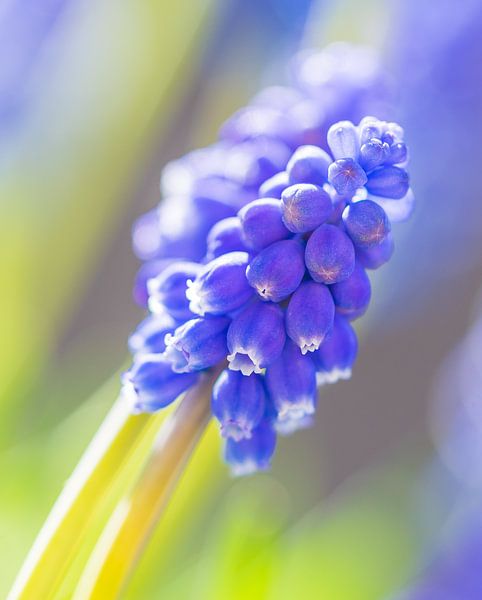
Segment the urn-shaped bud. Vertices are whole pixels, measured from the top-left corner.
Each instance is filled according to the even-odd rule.
[[[240,219],[244,241],[247,247],[254,251],[259,251],[277,241],[285,239],[290,236],[290,232],[283,223],[282,216],[282,204],[280,200],[272,198],[263,198],[251,202],[241,209],[238,214]]]
[[[295,184],[285,189],[282,194],[282,202],[283,222],[290,231],[294,233],[305,233],[313,230],[329,219],[333,208],[331,199],[327,192],[321,187],[310,184]]]
[[[386,238],[378,245],[367,248],[356,247],[356,259],[365,269],[376,269],[389,261],[394,251],[394,244],[392,234],[388,234]]]
[[[353,123],[349,121],[341,121],[334,124],[328,129],[327,136],[327,143],[335,160],[348,158],[356,161],[358,157],[359,145],[359,139],[357,129]]]
[[[251,474],[257,471],[263,471],[270,468],[271,459],[274,453],[276,445],[276,434],[271,423],[264,419],[252,432],[252,437],[238,441],[231,439],[227,439],[225,450],[225,460],[230,465],[231,471],[234,476],[242,476]]]
[[[246,276],[249,283],[263,300],[278,302],[288,297],[298,287],[302,280],[305,272],[304,253],[304,246],[300,240],[284,240],[275,243],[262,250],[250,263],[246,272]]]
[[[191,311],[202,316],[207,314],[220,315],[230,312],[239,308],[252,296],[253,291],[248,282],[245,274],[249,259],[249,255],[244,252],[230,252],[215,259],[203,266],[196,278],[187,282],[186,298],[190,301],[189,306]]]
[[[327,181],[329,165],[332,161],[330,156],[323,150],[317,146],[305,145],[298,148],[294,153],[288,163],[286,169],[288,173],[290,184],[301,183],[309,183],[321,186]]]
[[[311,281],[306,281],[299,286],[290,299],[286,313],[286,326],[287,334],[300,349],[303,354],[317,350],[332,326],[335,312],[335,307],[332,296],[327,286]]]
[[[409,188],[409,180],[408,173],[402,168],[395,166],[383,166],[376,169],[369,174],[366,186],[369,193],[379,196],[395,199],[400,199],[404,197]]]
[[[161,313],[166,311],[178,320],[187,319],[194,316],[189,307],[189,302],[186,297],[187,281],[195,278],[201,270],[201,265],[191,262],[175,262],[167,267],[157,276],[149,280],[147,286],[149,294],[149,309],[154,313]]]
[[[370,281],[365,271],[361,265],[357,264],[352,274],[346,280],[331,285],[330,289],[337,311],[351,320],[358,318],[366,312],[371,298],[371,288]]]
[[[354,203],[347,206],[344,211],[342,217],[346,232],[356,247],[367,248],[380,244],[387,236],[390,231],[391,226],[385,212],[379,205],[372,201],[368,200],[362,200]]]
[[[165,358],[170,362],[175,372],[182,373],[200,370],[216,365],[227,356],[227,348],[226,335],[230,320],[225,317],[206,317],[192,319],[181,325],[172,333],[168,333],[165,338],[166,348],[164,354]]]
[[[257,300],[250,304],[234,317],[227,334],[229,368],[240,372],[246,375],[253,373],[259,373],[271,363],[280,355],[285,343],[286,336],[284,322],[284,315],[282,309],[277,304],[261,302]]]
[[[122,380],[123,386],[123,393],[132,404],[134,412],[154,412],[170,404],[182,393],[198,381],[198,373],[188,373],[182,374],[174,373],[169,362],[161,354],[144,354],[136,357],[132,366],[123,376]]]
[[[321,283],[330,284],[342,281],[350,276],[354,269],[355,263],[355,250],[352,242],[343,230],[333,225],[327,224],[323,224],[314,231],[309,238],[306,246],[305,257],[306,265],[311,276],[314,280]]]
[[[284,189],[290,185],[288,174],[286,171],[281,171],[273,176],[267,180],[260,186],[259,190],[259,194],[260,198],[281,198],[281,195]]]
[[[344,158],[331,163],[328,172],[328,178],[330,183],[334,187],[338,194],[345,196],[352,196],[358,188],[364,186],[367,181],[367,176],[365,172],[357,162],[350,158]]]
[[[239,372],[226,369],[221,374],[213,387],[212,400],[212,412],[220,423],[223,437],[231,438],[237,441],[251,437],[252,431],[261,421],[264,415],[266,402],[264,386],[262,379],[259,375],[253,374],[246,376]]]
[[[358,348],[357,337],[353,328],[346,318],[337,314],[335,316],[333,328],[317,351],[312,355],[317,371],[317,381],[319,385],[327,383],[334,383],[341,379],[348,379],[351,375],[352,366],[356,358]]]
[[[145,318],[137,327],[129,338],[128,344],[130,352],[134,355],[141,354],[162,353],[165,349],[165,338],[166,334],[174,331],[178,325],[178,321],[166,312],[161,314],[152,314]]]
[[[303,355],[300,350],[291,340],[287,340],[286,344],[280,357],[269,366],[266,371],[266,384],[271,401],[274,405],[277,415],[276,419],[280,424],[303,420],[308,416],[314,415],[317,397],[316,384],[316,369],[310,355]]]
[[[207,238],[207,248],[206,259],[209,261],[224,254],[235,251],[247,251],[243,236],[241,224],[239,218],[235,217],[230,217],[219,221],[211,228]]]

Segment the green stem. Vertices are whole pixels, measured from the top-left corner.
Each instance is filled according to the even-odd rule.
[[[209,421],[211,388],[218,371],[204,376],[199,385],[188,391],[173,414],[164,422],[154,443],[151,455],[137,482],[129,495],[120,501],[105,528],[91,556],[74,595],[74,600],[110,600],[118,598],[151,535],[194,448]]]
[[[48,598],[60,576],[65,570],[75,550],[77,542],[87,527],[96,506],[106,493],[128,454],[133,449],[152,416],[148,415],[132,415],[130,408],[123,398],[119,398],[112,408],[71,476],[66,483],[33,545],[14,583],[7,600],[32,600],[38,598]]]

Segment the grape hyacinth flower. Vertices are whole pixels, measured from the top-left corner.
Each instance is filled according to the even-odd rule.
[[[229,351],[227,358],[231,370],[241,371],[246,377],[253,373],[259,373],[281,354],[286,339],[283,310],[277,304],[255,301],[241,312],[235,316],[227,332],[227,343]]]
[[[266,371],[266,384],[270,399],[275,409],[275,424],[285,429],[288,423],[294,426],[290,430],[295,431],[297,423],[304,423],[304,419],[313,415],[315,411],[317,397],[316,382],[316,373],[315,366],[310,356],[304,355],[294,343],[288,340],[280,357],[269,366]]]
[[[245,273],[249,263],[249,255],[244,252],[231,252],[214,259],[205,266],[197,277],[187,281],[187,286],[185,292],[186,296],[189,301],[189,307],[192,312],[203,316],[207,314],[220,315],[228,313],[242,306],[254,293],[246,278]]]
[[[238,476],[248,475],[258,471],[263,471],[269,469],[271,458],[274,453],[276,445],[276,434],[271,423],[267,420],[263,420],[258,427],[253,430],[250,437],[237,441],[232,438],[228,439],[226,443],[225,454],[225,460],[230,466],[233,475]]]
[[[311,424],[317,404],[317,386],[349,378],[357,353],[357,336],[350,322],[360,317],[368,308],[372,291],[366,269],[375,269],[388,261],[393,251],[392,223],[409,217],[414,204],[406,169],[408,154],[401,126],[369,116],[353,123],[348,109],[339,122],[317,122],[317,136],[307,137],[308,115],[316,105],[323,112],[323,83],[307,85],[304,72],[301,86],[292,88],[268,88],[223,125],[218,142],[167,165],[160,187],[166,198],[153,221],[152,213],[135,229],[136,252],[156,266],[147,282],[148,306],[152,313],[129,340],[135,364],[123,378],[136,410],[151,411],[169,404],[215,367],[220,374],[213,387],[211,411],[219,422],[225,442],[225,458],[235,475],[268,468],[275,448],[277,433],[290,433]],[[337,92],[336,78],[326,80],[333,113],[338,92],[341,111],[352,90],[349,77]],[[178,213],[178,224],[172,214],[164,220],[165,206]],[[144,244],[141,238],[142,226],[150,237]]]
[[[165,312],[159,315],[155,314],[151,314],[143,320],[129,338],[128,343],[129,349],[133,356],[137,354],[155,354],[164,352],[166,347],[165,340],[166,335],[176,329],[178,323],[169,313]]]
[[[260,424],[265,412],[266,405],[264,385],[261,377],[255,374],[245,376],[240,372],[227,369],[221,373],[213,388],[212,401],[212,413],[219,420],[223,437],[238,441],[252,437],[252,431]]]
[[[345,280],[352,274],[355,266],[355,251],[354,246],[348,235],[340,228],[334,225],[328,224],[324,224],[317,228],[312,234],[308,240],[306,247],[305,260],[308,270],[313,280],[322,283],[331,284]]]
[[[207,238],[207,250],[206,259],[209,261],[229,252],[240,251],[246,251],[247,249],[243,236],[243,232],[240,219],[236,217],[229,217],[216,223],[209,232]]]
[[[380,206],[369,200],[362,200],[346,207],[342,216],[344,226],[356,248],[369,248],[381,244],[389,234],[391,226],[386,214]]]
[[[331,293],[337,312],[353,320],[363,315],[367,311],[371,296],[371,286],[370,281],[365,271],[362,266],[356,264],[353,273],[346,279],[330,286]]]
[[[286,311],[286,328],[287,334],[300,349],[302,354],[317,350],[328,332],[332,329],[335,310],[333,298],[328,287],[322,284],[311,281],[306,281],[300,285],[292,295]]]
[[[188,280],[194,279],[201,269],[200,265],[196,263],[184,262],[177,262],[168,266],[157,276],[148,280],[147,285],[149,296],[148,304],[149,308],[152,313],[161,313],[166,312],[174,318],[181,320],[190,318],[194,314],[190,311],[189,302],[186,296],[186,285]]]
[[[251,202],[243,207],[238,214],[240,220],[242,233],[242,238],[247,246],[253,251],[260,251],[275,242],[280,241],[290,236],[290,232],[283,222],[283,215],[282,204],[280,200],[273,198],[264,198]]]
[[[284,224],[292,233],[305,233],[313,230],[325,222],[330,218],[332,211],[332,202],[328,193],[318,186],[310,184],[293,185],[283,190],[281,196],[283,204],[282,211]]]
[[[332,328],[319,349],[313,353],[312,357],[316,366],[317,378],[318,385],[322,385],[326,383],[334,383],[341,379],[347,379],[351,377],[352,367],[357,355],[358,347],[358,343],[356,333],[347,318],[335,313],[335,315]]]
[[[223,359],[227,353],[226,333],[230,320],[225,317],[207,317],[192,319],[179,326],[174,332],[165,334],[165,346],[164,357],[171,363],[173,371],[179,373],[191,372],[208,368],[215,365]]]
[[[246,277],[249,283],[263,300],[278,302],[286,298],[297,289],[301,282],[305,273],[304,246],[297,240],[284,240],[270,245],[255,256],[251,261],[246,270]]]
[[[187,373],[181,374],[175,373],[170,362],[160,353],[155,354],[141,354],[136,357],[130,370],[122,376],[123,392],[132,402],[134,412],[153,412],[168,405],[195,383],[199,376],[195,373]]]

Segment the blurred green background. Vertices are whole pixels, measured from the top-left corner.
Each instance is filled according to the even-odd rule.
[[[118,374],[127,362],[126,338],[142,315],[131,299],[131,286],[137,265],[129,247],[132,220],[158,202],[159,173],[164,162],[213,140],[222,121],[252,95],[261,84],[283,82],[287,59],[299,48],[323,45],[337,39],[367,43],[379,48],[396,73],[396,42],[402,20],[399,2],[234,0],[114,1],[61,0],[23,3],[11,1],[0,7],[0,45],[4,47],[0,61],[0,111],[0,312],[1,316],[0,377],[0,538],[4,550],[0,567],[0,597],[4,597],[52,504],[118,393]],[[420,481],[433,453],[428,413],[433,383],[442,360],[468,327],[473,298],[481,280],[481,257],[473,253],[473,264],[444,273],[454,294],[416,304],[414,290],[433,285],[418,273],[408,282],[402,254],[411,244],[402,240],[388,275],[377,278],[373,307],[363,326],[361,355],[352,380],[322,392],[316,428],[282,441],[271,473],[237,481],[230,479],[221,460],[217,432],[209,428],[124,597],[131,599],[244,598],[282,600],[294,597],[351,600],[388,599],[415,576],[425,549],[434,541],[450,507],[433,504],[430,521],[420,527]],[[412,131],[419,131],[413,110],[402,89],[401,112],[412,117]],[[431,234],[443,246],[446,232],[441,226]],[[421,235],[416,215],[411,249]],[[432,163],[434,181],[446,166]],[[431,151],[419,143],[412,158]],[[417,194],[419,204],[431,202],[429,194]],[[413,301],[402,302],[408,286]],[[70,598],[66,587],[55,598]]]

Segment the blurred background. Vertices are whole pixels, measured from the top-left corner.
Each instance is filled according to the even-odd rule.
[[[220,124],[264,85],[285,83],[291,56],[302,48],[321,48],[337,40],[373,46],[395,83],[394,114],[404,126],[411,153],[411,174],[418,207],[409,223],[395,227],[396,252],[392,261],[375,276],[372,306],[360,325],[361,349],[352,380],[322,389],[315,427],[281,441],[271,473],[241,480],[231,480],[221,460],[217,431],[208,430],[124,596],[129,599],[254,598],[406,599],[468,600],[482,597],[481,566],[474,558],[482,547],[482,219],[480,164],[482,157],[482,4],[475,0],[445,1],[405,0],[183,0],[171,1],[0,0],[0,312],[1,316],[0,375],[0,539],[6,551],[0,563],[0,594],[3,598],[59,491],[118,394],[120,373],[127,363],[126,339],[143,314],[132,298],[132,284],[138,265],[130,247],[132,221],[158,203],[160,169],[168,161],[215,140]]]

